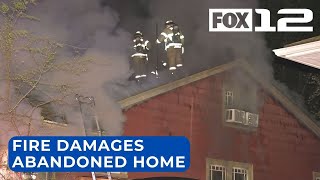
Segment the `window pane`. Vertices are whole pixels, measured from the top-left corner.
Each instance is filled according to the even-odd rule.
[[[231,106],[233,103],[233,92],[231,91],[226,91],[225,96],[225,105],[227,106]]]
[[[247,169],[237,168],[233,168],[233,174],[232,172],[233,176],[233,180],[247,180]]]
[[[235,173],[234,176],[234,180],[246,180],[245,176],[246,175],[242,174]]]
[[[224,166],[218,165],[211,165],[210,168],[210,180],[226,180],[226,168]]]
[[[213,171],[212,178],[211,180],[223,180],[223,173],[220,171]]]

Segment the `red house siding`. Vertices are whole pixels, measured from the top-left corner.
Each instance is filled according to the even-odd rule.
[[[263,105],[260,108],[260,120],[259,128],[254,132],[248,132],[223,125],[222,120],[222,93],[223,75],[219,74],[179,88],[162,95],[155,97],[148,101],[134,107],[125,112],[127,119],[125,126],[125,135],[162,135],[185,136],[189,138],[191,145],[191,165],[189,170],[184,173],[129,173],[129,179],[152,177],[159,177],[170,176],[194,178],[204,180],[206,179],[206,157],[218,159],[249,163],[253,163],[254,175],[254,180],[290,180],[295,179],[308,180],[312,180],[312,171],[320,171],[320,140],[316,137],[307,129],[300,125],[296,119],[271,97],[266,92],[259,92],[260,97],[264,99]]]

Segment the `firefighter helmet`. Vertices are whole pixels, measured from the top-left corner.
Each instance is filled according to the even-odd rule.
[[[139,31],[138,31],[134,34],[134,38],[139,38],[143,37],[143,34]]]
[[[175,23],[171,20],[169,20],[165,22],[165,26],[167,26],[172,27],[174,24]]]

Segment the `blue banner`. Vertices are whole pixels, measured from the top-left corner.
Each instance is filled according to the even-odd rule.
[[[85,137],[57,136],[53,137],[49,136],[19,136],[12,138],[9,142],[9,166],[11,170],[18,172],[184,172],[189,168],[190,162],[190,144],[187,138],[183,137],[172,137],[158,136],[154,137],[146,136],[139,137],[123,136],[116,137],[114,136],[99,137],[91,136]]]

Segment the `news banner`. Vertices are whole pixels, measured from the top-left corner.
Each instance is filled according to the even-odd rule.
[[[43,136],[20,136],[12,138],[9,142],[9,166],[11,170],[18,172],[103,172],[107,171],[114,172],[184,172],[189,168],[190,162],[190,145],[188,139],[184,137],[149,137],[133,137],[129,136],[111,137],[97,137],[91,136],[85,137],[57,136],[53,137]]]

